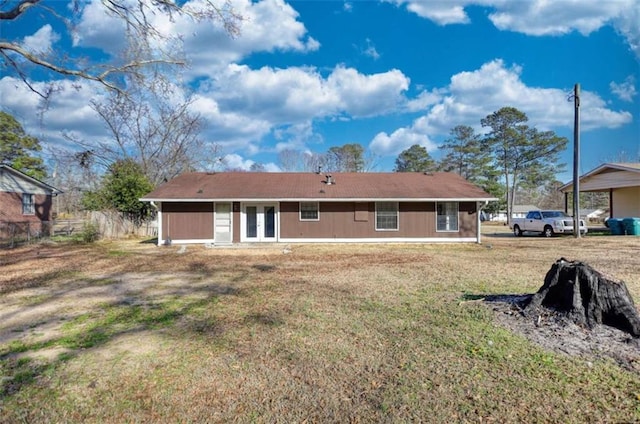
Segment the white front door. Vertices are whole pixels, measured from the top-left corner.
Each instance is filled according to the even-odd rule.
[[[232,239],[232,234],[231,203],[216,203],[215,210],[215,234],[214,239],[215,243],[231,243]]]
[[[243,216],[243,226],[242,231],[243,241],[277,241],[277,206],[272,204],[248,204],[244,205]]]

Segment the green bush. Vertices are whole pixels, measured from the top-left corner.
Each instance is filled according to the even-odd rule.
[[[98,225],[90,222],[91,223],[85,223],[81,232],[78,234],[77,239],[78,242],[87,243],[92,243],[100,239],[100,233]]]

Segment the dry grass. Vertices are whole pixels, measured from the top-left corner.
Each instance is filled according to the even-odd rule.
[[[625,281],[635,298],[640,297],[640,238],[620,237],[555,238],[550,240],[537,237],[512,238],[496,226],[488,229],[482,245],[292,245],[288,255],[277,245],[227,249],[190,246],[180,255],[178,246],[163,248],[133,241],[90,245],[33,245],[0,252],[0,422],[400,422],[404,421],[445,422],[620,422],[640,420],[640,376],[606,360],[565,356],[546,351],[498,325],[491,310],[480,304],[459,304],[463,295],[535,292],[553,262],[560,257],[584,260],[600,271]]]

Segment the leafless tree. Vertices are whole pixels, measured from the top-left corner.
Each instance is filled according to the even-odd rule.
[[[304,157],[305,155],[302,151],[293,149],[285,149],[280,151],[278,155],[278,161],[281,169],[285,172],[299,172],[303,171],[304,167]]]
[[[155,185],[172,178],[181,173],[206,167],[205,163],[209,158],[213,164],[217,156],[217,147],[204,142],[199,136],[204,123],[199,115],[191,111],[192,99],[175,100],[180,97],[179,90],[160,73],[152,77],[130,80],[127,95],[114,91],[103,101],[93,100],[91,106],[101,118],[111,137],[104,139],[79,139],[67,134],[66,138],[75,143],[83,152],[90,152],[92,159],[105,168],[115,161],[129,158],[139,163],[148,179]]]
[[[167,0],[102,0],[101,4],[107,14],[123,24],[127,35],[128,51],[136,54],[110,58],[110,62],[90,63],[88,58],[70,53],[62,55],[51,52],[38,52],[31,50],[22,38],[7,38],[9,26],[19,18],[23,22],[31,17],[39,16],[52,21],[62,21],[67,29],[66,36],[70,41],[76,33],[77,27],[87,2],[79,0],[72,0],[70,4],[64,4],[72,14],[63,16],[57,11],[52,0],[0,0],[0,25],[4,29],[0,34],[0,56],[2,67],[15,73],[33,91],[47,99],[55,90],[52,85],[44,89],[37,89],[29,78],[29,71],[32,66],[47,70],[55,74],[95,81],[116,92],[125,93],[127,77],[136,76],[148,66],[161,64],[170,65],[185,65],[185,60],[181,56],[181,34],[168,34],[155,27],[153,19],[158,16],[166,16],[172,21],[179,17],[186,17],[195,21],[215,21],[221,24],[229,35],[234,36],[239,33],[239,24],[242,18],[227,1],[219,7],[211,1],[199,2],[197,8],[190,4],[181,1]]]
[[[91,190],[95,190],[99,184],[99,179],[95,166],[92,155],[85,151],[81,152],[58,148],[54,149],[49,148],[48,152],[54,164],[51,176],[51,184],[63,192],[57,196],[55,202],[55,211],[63,216],[73,216],[83,209],[81,201],[84,192]]]

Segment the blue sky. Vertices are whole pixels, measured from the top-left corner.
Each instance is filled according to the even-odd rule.
[[[414,144],[424,145],[437,160],[441,156],[438,148],[455,125],[471,125],[481,132],[480,119],[504,106],[513,106],[528,114],[530,125],[573,139],[573,103],[568,100],[575,83],[581,83],[581,174],[604,162],[637,158],[640,153],[640,0],[527,1],[487,0],[418,1],[406,0],[372,1],[230,1],[245,18],[238,38],[230,39],[215,25],[180,20],[162,25],[167,31],[185,34],[185,50],[190,63],[181,80],[196,94],[193,109],[208,122],[202,138],[219,145],[228,167],[247,169],[257,161],[269,170],[278,171],[278,152],[284,149],[317,152],[348,143],[361,143],[375,159],[372,171],[392,171],[397,154]],[[0,82],[0,107],[18,118],[28,132],[39,137],[46,146],[65,144],[61,134],[66,131],[80,137],[106,138],[102,124],[87,104],[103,95],[101,86],[54,77],[62,89],[54,98],[42,120],[34,114],[39,99],[4,69]],[[81,53],[107,58],[121,47],[122,31],[102,14],[99,2],[88,1],[77,18],[78,34],[72,41],[59,23],[30,16],[3,26],[1,36],[56,55]],[[571,178],[572,143],[561,157],[569,169],[559,179]],[[30,75],[34,85],[45,84],[50,77],[36,70]],[[54,3],[63,14],[69,11],[59,3]]]

